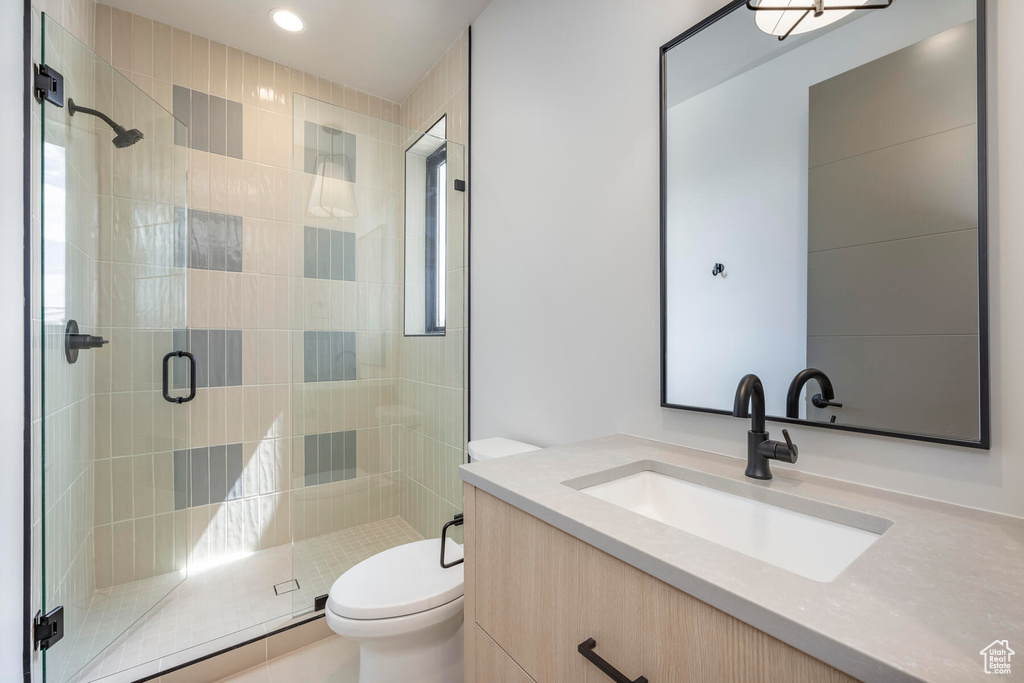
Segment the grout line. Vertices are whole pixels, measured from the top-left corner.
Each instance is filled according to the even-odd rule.
[[[977,232],[978,228],[966,228],[949,231],[939,232],[920,235],[914,235],[886,240],[880,240],[816,250],[808,250],[808,254],[818,254],[836,251],[860,248],[870,246],[937,237],[960,234],[964,233]]]
[[[901,141],[845,157],[809,167],[810,170],[822,168],[834,164],[879,152],[940,135],[942,135],[969,127],[978,125],[977,121],[972,122],[944,130]]]

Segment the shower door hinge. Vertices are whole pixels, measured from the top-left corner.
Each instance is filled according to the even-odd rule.
[[[465,180],[459,179],[454,179],[454,190],[461,192],[464,192],[466,189],[466,184]]]
[[[38,613],[33,623],[33,635],[35,650],[47,650],[61,640],[64,634],[64,606],[58,606],[45,615]]]
[[[64,94],[63,75],[52,68],[44,64],[35,67],[34,88],[36,99],[41,103],[45,100],[58,107],[64,107]]]

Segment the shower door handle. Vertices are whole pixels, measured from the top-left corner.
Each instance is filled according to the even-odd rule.
[[[195,357],[192,353],[185,351],[174,351],[165,355],[163,359],[163,383],[162,385],[163,397],[166,401],[179,404],[186,403],[194,399],[196,395],[196,361]],[[189,394],[186,396],[172,397],[169,393],[169,363],[172,358],[186,358],[189,362]]]

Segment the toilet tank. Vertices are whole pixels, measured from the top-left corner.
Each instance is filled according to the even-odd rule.
[[[522,442],[504,438],[488,438],[488,439],[469,441],[468,450],[471,462],[479,462],[512,455],[540,450],[539,447]]]

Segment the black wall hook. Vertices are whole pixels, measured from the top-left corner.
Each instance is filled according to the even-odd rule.
[[[725,270],[724,265],[720,263],[715,263],[712,272],[712,276],[717,276],[720,274],[724,274]]]

